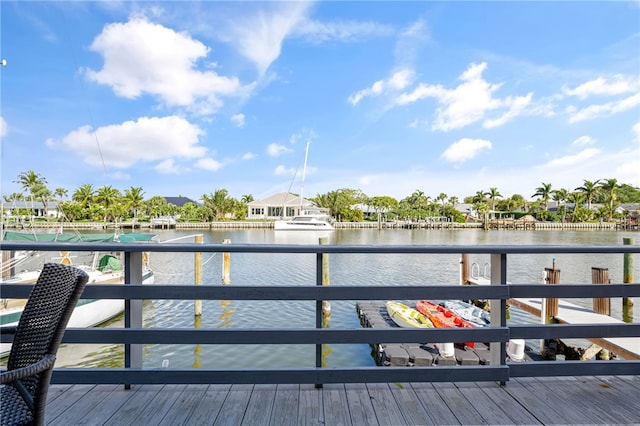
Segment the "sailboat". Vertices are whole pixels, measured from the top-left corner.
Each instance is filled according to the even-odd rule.
[[[303,194],[309,148],[309,142],[307,142],[301,183],[300,200],[300,205],[298,214],[289,219],[276,220],[274,224],[274,230],[281,230],[327,231],[333,231],[332,219],[327,212],[329,210],[313,206],[303,206]]]
[[[84,242],[118,242],[127,243],[152,241],[156,234],[138,234],[134,233],[122,234],[109,233],[103,234],[28,233],[5,231],[2,236],[2,241]],[[92,327],[103,323],[124,311],[124,301],[120,299],[81,299],[76,306],[67,326],[72,328]],[[124,282],[124,271],[121,265],[121,260],[116,253],[94,252],[92,261],[88,264],[76,264],[75,266],[85,271],[90,277],[89,282],[97,284],[120,284]],[[40,274],[40,270],[36,268],[28,268],[29,261],[36,254],[25,251],[16,252],[9,258],[3,258],[2,267],[2,284],[31,284],[35,282]],[[8,326],[17,324],[27,299],[0,299],[0,325]],[[154,280],[154,273],[150,268],[147,261],[143,259],[142,284],[152,284]],[[0,343],[0,358],[9,354],[11,343]],[[71,255],[67,252],[61,252],[60,262],[64,264],[71,264]],[[27,265],[27,269],[18,269]]]

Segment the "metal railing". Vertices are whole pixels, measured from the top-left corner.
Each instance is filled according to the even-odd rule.
[[[639,253],[640,245],[606,246],[390,246],[314,245],[186,244],[144,244],[32,243],[2,242],[0,250],[75,251],[102,251],[125,252],[125,285],[91,285],[86,287],[83,298],[125,299],[125,328],[107,328],[68,329],[64,337],[64,343],[112,343],[125,345],[125,368],[61,368],[54,371],[52,383],[144,384],[239,383],[331,383],[374,382],[483,381],[507,382],[510,377],[580,375],[640,374],[640,360],[597,361],[562,361],[507,362],[506,343],[511,339],[640,337],[640,323],[597,324],[507,325],[507,300],[511,298],[532,297],[575,298],[577,293],[584,297],[640,297],[640,285],[613,283],[608,285],[568,284],[548,285],[507,283],[508,256],[515,254],[538,254]],[[271,255],[286,253],[307,253],[315,256],[315,285],[299,286],[236,286],[142,285],[143,252],[201,253],[263,253]],[[405,286],[367,286],[365,293],[362,286],[322,286],[323,254],[490,254],[491,286],[432,285],[441,283]],[[142,327],[142,299],[198,300],[308,300],[316,302],[316,328],[307,329],[196,329],[188,328],[146,329]],[[428,299],[489,299],[491,304],[491,327],[482,328],[403,329],[399,328],[375,329],[371,328],[341,329],[322,328],[322,301],[353,300]],[[315,368],[234,369],[207,369],[142,368],[142,344],[303,344],[316,345]],[[476,366],[323,368],[321,361],[322,344],[437,342],[464,341],[490,342],[490,364]],[[2,283],[2,298],[27,298],[31,285]],[[1,342],[10,342],[10,337],[3,337]]]

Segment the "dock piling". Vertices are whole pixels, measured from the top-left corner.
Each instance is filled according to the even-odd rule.
[[[202,252],[194,252],[194,285],[202,285]],[[202,313],[202,300],[194,300],[194,314],[196,317],[200,317]],[[197,244],[203,244],[203,235],[201,234],[194,237],[194,242]]]
[[[633,283],[634,278],[633,275],[634,266],[633,263],[633,253],[625,253],[623,263],[623,283]],[[633,306],[633,299],[629,297],[623,297],[622,302],[624,307],[629,307]],[[623,238],[623,245],[635,245],[635,238]]]
[[[222,283],[225,284],[229,284],[230,282],[230,253],[228,252],[224,252],[223,255],[223,262]],[[232,240],[228,239],[224,239],[222,244],[230,244]]]
[[[611,310],[610,298],[593,298],[593,311],[596,313],[605,315],[610,316]],[[608,268],[604,268],[592,267],[592,284],[606,284],[610,283],[608,272]]]

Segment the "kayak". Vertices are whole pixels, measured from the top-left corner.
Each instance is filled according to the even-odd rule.
[[[490,325],[490,317],[488,312],[472,304],[459,300],[448,300],[443,302],[444,307],[448,308],[467,321],[482,327]]]
[[[407,328],[433,328],[434,326],[428,318],[416,310],[404,304],[393,301],[388,301],[386,304],[387,311],[392,320],[400,327]]]
[[[419,300],[416,304],[416,309],[430,320],[436,328],[452,328],[456,327],[461,328],[471,328],[476,327],[476,325],[466,320],[457,314],[452,310],[428,300]],[[475,346],[474,342],[464,342],[465,345],[471,348]]]

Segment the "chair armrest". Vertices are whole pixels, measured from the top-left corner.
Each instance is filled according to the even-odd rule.
[[[40,360],[28,366],[12,370],[4,371],[0,373],[0,384],[7,384],[35,375],[53,367],[56,359],[55,355],[47,354]]]
[[[17,325],[13,325],[11,326],[6,326],[0,327],[0,334],[15,334],[17,329]]]

